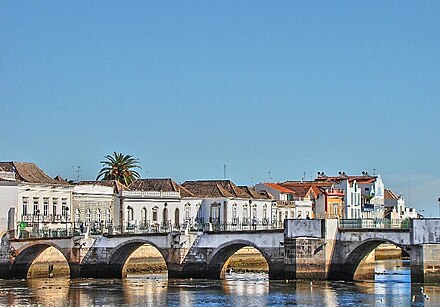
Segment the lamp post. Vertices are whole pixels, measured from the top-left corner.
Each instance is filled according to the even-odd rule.
[[[33,225],[32,225],[35,230],[36,228],[36,234],[34,235],[38,236],[39,228],[39,219],[40,211],[38,208],[35,212],[35,213],[37,220],[36,226],[35,227],[34,215],[33,218]]]
[[[65,209],[65,215],[66,231],[66,238],[68,235],[68,215],[69,209],[67,206]]]

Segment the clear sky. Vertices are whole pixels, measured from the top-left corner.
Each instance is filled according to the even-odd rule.
[[[404,194],[410,205],[437,217],[440,192],[440,1],[223,1],[0,1],[0,161],[33,161],[50,175],[76,179],[75,168],[81,166],[81,179],[95,179],[104,156],[116,151],[132,155],[142,161],[141,177],[171,177],[176,181],[223,178],[223,164],[227,167],[226,176],[239,184],[300,179],[305,171],[306,179],[314,178],[318,170],[334,176],[340,171],[358,175],[364,170],[381,174],[387,187]]]

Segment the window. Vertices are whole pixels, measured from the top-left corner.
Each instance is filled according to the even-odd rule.
[[[132,221],[133,219],[133,208],[129,206],[127,208],[127,219],[128,221]]]
[[[141,220],[143,224],[145,224],[147,220],[147,210],[144,206],[141,211]]]
[[[90,225],[91,221],[91,210],[89,209],[87,210],[86,219],[86,225]]]
[[[23,197],[22,202],[22,212],[23,210],[22,214],[24,215],[27,215],[28,213],[28,199],[27,197]]]
[[[34,198],[33,201],[33,215],[38,215],[39,213],[39,198]]]
[[[152,210],[152,218],[153,222],[157,222],[158,220],[158,207],[154,207]]]
[[[191,206],[189,203],[185,205],[185,219],[186,221],[190,221],[191,219]]]
[[[44,216],[48,216],[49,204],[49,198],[44,198],[43,201],[43,214]]]
[[[249,215],[248,212],[248,207],[246,204],[243,209],[243,218],[246,219],[247,219]]]
[[[52,200],[53,206],[53,214],[54,216],[57,215],[57,208],[58,200],[57,198],[53,198]]]
[[[96,218],[96,219],[100,224],[101,220],[101,210],[99,209],[97,209]]]
[[[67,198],[62,198],[62,215],[67,217],[68,213],[67,200]]]
[[[107,209],[106,213],[106,217],[107,223],[111,223],[111,210],[109,209]]]
[[[233,220],[237,219],[237,204],[234,204],[232,208],[232,216]]]
[[[81,210],[77,209],[75,211],[75,220],[76,222],[80,222],[80,211]]]
[[[196,220],[199,222],[203,222],[201,208],[200,204],[196,204],[196,211],[197,209]]]

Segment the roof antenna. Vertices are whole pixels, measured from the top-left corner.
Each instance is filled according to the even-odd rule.
[[[268,171],[269,178],[269,182],[272,182],[271,171]]]
[[[226,164],[224,164],[224,170],[223,168],[224,175],[224,179],[226,179],[226,170],[227,172]]]
[[[78,168],[74,171],[74,174],[76,174],[76,181],[78,182],[80,181],[81,171],[80,166],[71,166],[72,168],[76,168],[74,167]]]

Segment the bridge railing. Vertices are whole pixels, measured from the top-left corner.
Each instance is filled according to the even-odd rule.
[[[62,228],[40,229],[30,229],[22,230],[20,229],[16,230],[14,234],[13,233],[14,238],[19,239],[45,238],[58,238],[71,237],[75,235],[79,235],[79,231],[75,230],[71,227],[67,228]]]
[[[224,223],[220,224],[216,223],[206,223],[202,225],[201,231],[211,232],[236,231],[251,231],[268,230],[283,229],[283,225],[276,223],[265,223],[259,222],[257,223]]]
[[[387,219],[340,219],[339,222],[339,229],[409,229],[410,225],[408,219],[391,219],[393,220]]]

